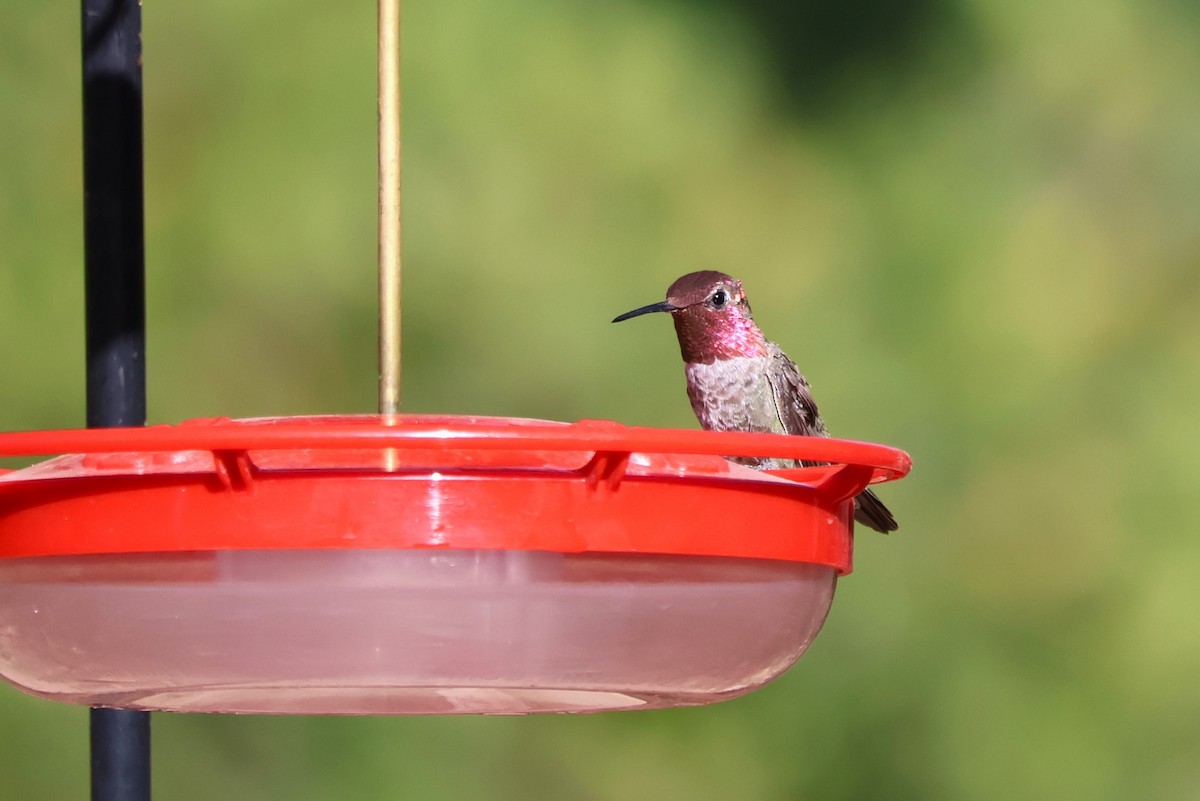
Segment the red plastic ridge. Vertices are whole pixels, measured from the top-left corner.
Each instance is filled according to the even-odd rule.
[[[74,454],[0,475],[0,558],[64,555],[257,549],[406,548],[543,550],[565,553],[631,553],[773,559],[827,564],[846,574],[852,566],[853,497],[870,483],[901,478],[911,467],[907,454],[886,446],[823,438],[629,427],[599,420],[567,424],[507,419],[397,416],[195,421],[177,426],[0,433],[0,457],[63,452]],[[756,473],[719,457],[736,455],[774,457],[827,463],[818,467]]]

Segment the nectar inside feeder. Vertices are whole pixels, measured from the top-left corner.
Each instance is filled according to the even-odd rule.
[[[597,420],[570,424],[518,419],[415,416],[366,416],[194,421],[177,426],[1,434],[0,456],[73,452],[0,477],[0,675],[41,697],[86,704],[181,711],[348,714],[573,712],[693,705],[737,697],[777,677],[803,653],[827,615],[837,577],[851,571],[853,497],[871,482],[900,478],[910,467],[906,454],[883,446],[819,438],[634,428]],[[722,454],[810,459],[828,465],[764,474],[728,462]]]

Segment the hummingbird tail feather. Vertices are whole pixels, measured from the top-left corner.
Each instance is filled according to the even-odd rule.
[[[871,528],[881,533],[888,533],[898,529],[898,525],[891,513],[873,491],[866,489],[856,497],[855,510],[855,518],[858,522]]]

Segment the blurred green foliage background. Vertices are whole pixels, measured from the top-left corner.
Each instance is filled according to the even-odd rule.
[[[421,719],[155,717],[155,788],[161,799],[820,799],[1184,799],[1200,794],[1200,545],[1195,450],[1200,441],[1200,6],[1183,0],[1106,0],[1023,3],[976,0],[834,3],[496,0],[408,1],[405,12],[405,409],[693,427],[671,325],[657,317],[610,327],[614,314],[659,299],[674,276],[698,268],[722,269],[744,279],[759,322],[806,370],[835,434],[901,445],[915,456],[914,475],[882,492],[903,525],[895,537],[860,536],[856,566],[814,648],[781,680],[760,693],[712,708],[576,717]],[[208,2],[145,5],[150,419],[373,410],[375,394],[374,3]],[[0,430],[83,424],[79,11],[70,3],[11,3],[0,31]],[[87,796],[86,712],[0,689],[0,798],[76,799]]]

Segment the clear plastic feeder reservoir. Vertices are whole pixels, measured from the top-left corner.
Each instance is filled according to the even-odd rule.
[[[905,475],[908,456],[883,446],[827,439],[632,428],[605,422],[566,424],[514,419],[398,416],[195,421],[178,426],[0,434],[0,455],[73,452],[27,468],[0,474],[0,675],[35,696],[92,705],[208,712],[368,714],[515,713],[593,711],[703,704],[744,694],[779,676],[805,651],[827,615],[837,577],[851,568],[853,497],[869,483]],[[829,465],[763,474],[728,462],[722,455],[799,457]]]

